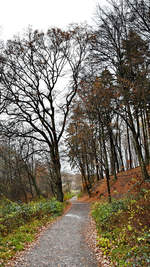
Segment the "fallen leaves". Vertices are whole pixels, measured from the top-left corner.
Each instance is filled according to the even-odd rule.
[[[110,267],[111,265],[111,264],[108,258],[104,255],[103,254],[99,247],[97,245],[97,235],[96,224],[92,217],[90,215],[89,219],[89,223],[85,232],[85,238],[88,245],[94,253],[98,262],[98,267]]]

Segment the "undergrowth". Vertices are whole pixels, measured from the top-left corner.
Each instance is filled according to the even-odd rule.
[[[150,210],[150,190],[143,190],[138,196],[137,198],[129,198],[117,200],[113,200],[112,203],[104,203],[96,202],[92,207],[92,215],[95,219],[98,231],[98,237],[97,244],[101,249],[105,255],[109,256],[112,263],[112,266],[127,267],[131,266],[134,267],[142,266],[146,267],[150,266],[150,222],[149,218]]]
[[[75,193],[73,192],[66,192],[64,195],[64,200],[68,200],[75,196]]]
[[[84,193],[81,191],[77,194],[77,198],[79,198],[83,197]]]
[[[64,208],[64,204],[57,201],[54,198],[50,200],[42,199],[35,202],[31,202],[27,204],[18,204],[9,200],[4,198],[0,202],[0,267],[5,266],[5,262],[9,259],[13,257],[17,251],[23,250],[26,245],[34,240],[35,236],[37,233],[39,228],[45,225],[53,220],[57,216],[62,214]]]

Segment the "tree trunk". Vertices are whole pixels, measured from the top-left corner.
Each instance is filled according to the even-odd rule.
[[[130,108],[129,104],[127,107],[128,109],[129,121],[129,125],[130,129],[132,132],[133,137],[135,146],[135,149],[137,153],[139,163],[141,168],[141,172],[142,174],[143,180],[145,180],[149,179],[149,175],[147,171],[145,162],[144,162],[141,146],[139,142],[139,130],[138,128],[136,132],[135,126],[133,120],[133,118]],[[137,117],[137,126],[139,129],[139,122]]]
[[[131,150],[130,141],[129,130],[128,125],[126,125],[127,127],[127,141],[128,145],[129,159],[129,169],[132,169],[132,157]]]
[[[104,154],[105,169],[106,179],[107,184],[108,198],[109,203],[111,203],[111,196],[110,185],[110,181],[109,183],[110,179],[109,172],[109,168],[107,154],[105,142],[104,138],[103,140],[103,144]],[[104,135],[104,130],[103,133]]]
[[[97,181],[101,180],[100,179],[99,170],[99,165],[97,156],[95,155],[96,169],[96,173]]]
[[[149,179],[149,175],[147,171],[145,162],[144,161],[142,153],[140,144],[139,144],[137,135],[134,133],[133,136],[135,144],[135,146],[139,162],[141,168],[141,172],[142,174],[143,180],[147,180]]]
[[[31,174],[29,174],[31,178],[32,182],[33,185],[35,190],[38,197],[41,195],[42,195],[42,194],[37,184],[35,176]]]
[[[108,200],[110,204],[112,200],[111,199],[111,193],[110,188],[110,184],[109,180],[110,182],[109,169],[107,169],[105,170],[106,178],[107,186],[108,196]]]
[[[33,199],[34,196],[32,188],[32,183],[30,175],[28,175],[29,184],[30,192]]]
[[[101,180],[100,179],[99,170],[99,164],[97,155],[97,151],[95,142],[94,142],[92,138],[93,148],[94,155],[95,161],[96,173],[97,181]]]
[[[141,111],[141,121],[142,125],[143,139],[144,143],[145,157],[145,161],[147,165],[149,162],[149,152],[148,139],[146,127],[146,123],[145,112],[142,113]]]
[[[61,169],[59,155],[56,155],[58,156],[54,159],[53,160],[53,165],[55,170],[56,178],[56,184],[55,182],[56,188],[56,197],[58,201],[63,202],[63,198],[64,196],[62,188],[62,187],[61,171],[60,171]]]
[[[54,170],[56,177],[55,186],[56,184],[56,197],[58,201],[63,202],[64,195],[63,192],[62,187],[61,170],[60,158],[59,154],[58,143],[56,142],[53,147],[51,151],[51,157],[54,169]]]
[[[91,197],[91,193],[88,185],[85,173],[83,166],[80,164],[80,172],[81,170],[82,179],[85,184],[86,189],[89,197]]]
[[[149,142],[148,143],[150,142],[150,105],[149,108],[145,110],[146,115],[145,113],[146,119],[146,124],[147,134]]]
[[[114,179],[117,180],[116,170],[115,157],[115,149],[113,141],[113,137],[112,136],[113,134],[110,128],[109,129],[109,137],[110,141],[111,153],[111,171],[114,176]]]
[[[120,159],[120,163],[119,170],[124,171],[125,170],[124,165],[122,151],[121,147],[122,149],[121,140],[121,136],[120,131],[119,129],[118,140],[118,147],[117,148],[119,153]]]

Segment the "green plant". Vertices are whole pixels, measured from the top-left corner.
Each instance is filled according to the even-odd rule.
[[[108,229],[111,222],[111,218],[113,214],[119,211],[126,210],[127,210],[127,205],[126,200],[121,200],[117,201],[115,200],[111,203],[106,202],[102,204],[98,202],[95,203],[92,208],[92,215],[94,218],[96,222],[100,229],[101,228]]]
[[[108,254],[111,259],[113,265],[120,267],[138,267],[143,266],[147,267],[150,266],[150,232],[149,228],[150,194],[150,190],[143,190],[143,195],[133,199],[133,196],[126,199],[115,200],[111,203],[104,203],[96,202],[92,207],[92,214],[96,222],[97,227],[98,231],[98,241],[97,245],[100,247],[104,254]]]
[[[18,204],[5,199],[5,201],[1,202],[0,205],[1,214],[3,214],[3,217],[0,217],[0,266],[3,266],[6,261],[15,255],[16,251],[22,250],[26,243],[32,242],[34,238],[36,233],[41,226],[46,224],[52,221],[54,217],[62,214],[64,208],[64,204],[59,202],[55,198],[48,200],[44,199],[40,199],[36,201],[33,201],[27,204]]]
[[[64,200],[68,200],[72,198],[74,195],[75,197],[75,193],[71,192],[66,192],[64,196]]]
[[[81,198],[83,196],[83,192],[81,191],[77,194],[77,198]]]
[[[47,200],[43,199],[37,202],[32,202],[28,204],[23,204],[19,205],[13,202],[9,202],[9,204],[3,207],[1,207],[1,214],[3,214],[0,219],[1,224],[0,228],[0,232],[2,235],[6,235],[18,227],[24,224],[24,223],[32,221],[35,217],[39,219],[46,215],[46,214],[58,216],[62,213],[64,206],[64,205],[53,198],[54,199],[49,200]]]

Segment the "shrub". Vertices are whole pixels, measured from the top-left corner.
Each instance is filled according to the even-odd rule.
[[[76,195],[72,192],[67,192],[66,194],[65,192],[64,199],[65,200],[69,200],[70,199],[74,196]]]
[[[111,218],[113,214],[114,213],[115,213],[122,210],[127,210],[127,201],[125,200],[116,200],[111,203],[106,202],[102,204],[98,202],[95,203],[92,208],[92,215],[94,218],[99,228],[106,229],[108,230],[109,229],[109,225],[111,222]]]
[[[125,267],[134,266],[138,267],[143,266],[150,267],[150,232],[149,228],[150,224],[149,222],[150,200],[150,191],[147,190],[142,192],[142,195],[135,199],[131,198],[118,200],[114,201],[111,203],[95,203],[92,208],[92,214],[96,222],[98,230],[98,244],[103,252],[104,254],[108,254],[111,259],[113,266]]]
[[[59,202],[55,199],[54,198],[50,200],[47,200],[43,199],[37,202],[31,202],[28,204],[19,204],[9,201],[8,201],[7,205],[3,206],[1,204],[1,212],[2,216],[0,217],[0,221],[1,225],[0,228],[0,232],[2,235],[6,235],[11,232],[18,227],[37,218],[39,219],[44,217],[46,215],[57,216],[61,214],[63,210],[64,204]]]
[[[4,266],[4,263],[9,259],[14,256],[16,252],[23,249],[26,243],[33,241],[36,233],[40,227],[52,221],[54,217],[59,215],[63,212],[64,204],[59,202],[54,198],[50,200],[42,199],[37,200],[39,201],[33,201],[27,204],[19,204],[10,201],[6,199],[0,201],[0,266]]]
[[[77,194],[77,198],[81,198],[82,197],[84,193],[81,191]]]

